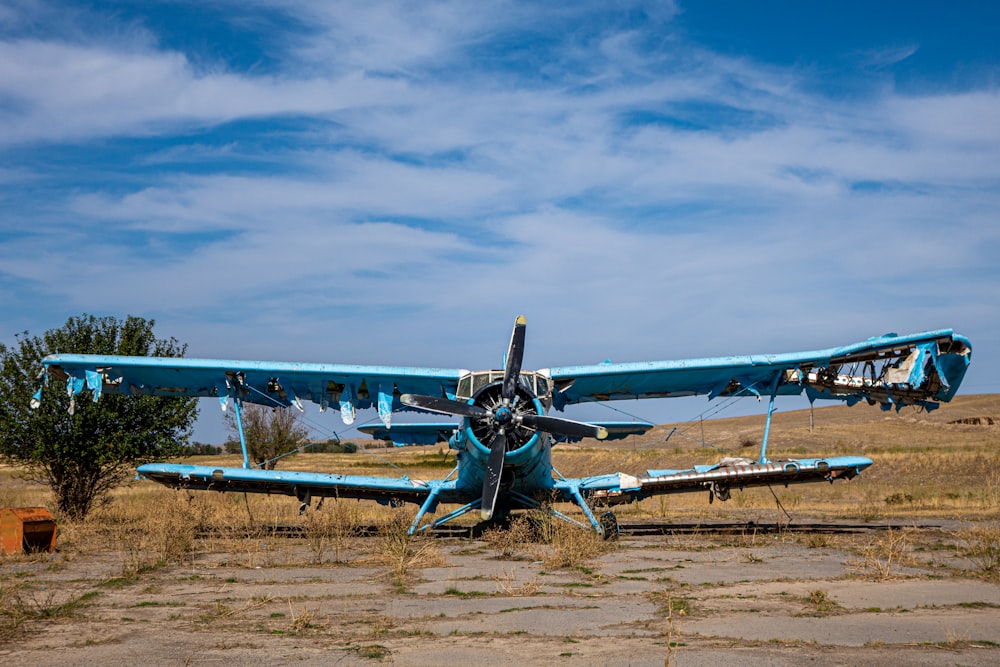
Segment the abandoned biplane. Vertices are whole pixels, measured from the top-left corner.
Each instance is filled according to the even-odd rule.
[[[459,416],[459,424],[397,425],[402,441],[418,442],[446,429],[457,463],[454,470],[441,480],[434,480],[251,469],[244,440],[242,468],[155,463],[138,467],[138,476],[173,488],[283,494],[297,497],[305,506],[314,497],[372,499],[384,503],[412,502],[420,507],[409,531],[438,526],[477,509],[485,521],[513,510],[540,507],[539,497],[577,504],[594,530],[607,535],[617,534],[617,522],[610,510],[597,517],[591,507],[633,502],[658,494],[701,491],[725,501],[733,488],[851,479],[873,463],[868,458],[849,456],[771,461],[767,457],[767,442],[776,396],[806,393],[809,399],[837,399],[853,404],[863,400],[887,410],[915,404],[929,410],[953,398],[971,360],[971,344],[949,329],[904,336],[890,334],[843,347],[802,353],[560,367],[531,371],[521,369],[526,327],[525,317],[517,317],[501,370],[470,371],[454,369],[61,354],[44,358],[46,382],[62,380],[73,397],[88,388],[96,401],[102,393],[219,398],[224,410],[232,406],[239,428],[242,403],[301,407],[303,398],[340,411],[344,424],[352,424],[358,409],[374,407],[386,429],[391,429],[393,412],[407,409]],[[585,402],[708,394],[709,399],[721,396],[753,395],[770,399],[759,456],[683,470],[650,470],[640,476],[615,472],[580,478],[564,478],[551,465],[551,445],[562,440],[612,437],[648,429],[652,424],[588,423],[547,415],[549,409]],[[420,524],[441,503],[459,507],[430,523]],[[560,519],[587,526],[556,511]]]

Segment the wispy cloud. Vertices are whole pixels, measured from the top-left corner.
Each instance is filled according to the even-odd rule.
[[[909,58],[919,50],[919,46],[915,44],[906,44],[902,45],[887,45],[872,49],[868,49],[860,51],[856,54],[862,65],[877,68],[886,68],[899,63]]]
[[[0,302],[10,314],[0,334],[57,326],[67,315],[90,311],[155,316],[167,333],[191,342],[193,354],[461,366],[493,364],[512,316],[525,311],[533,324],[529,362],[537,365],[766,351],[834,344],[887,331],[955,326],[970,334],[992,331],[997,316],[988,303],[997,289],[995,212],[1000,204],[1000,98],[994,88],[902,95],[888,81],[847,97],[825,87],[813,70],[722,54],[675,29],[677,6],[597,3],[550,8],[532,3],[274,3],[211,6],[179,3],[177,10],[204,12],[204,34],[245,35],[240,63],[226,56],[231,41],[187,40],[161,16],[74,12],[74,29],[47,5],[22,4],[7,9],[9,31],[0,34],[0,202],[4,209],[0,244]],[[914,51],[887,45],[869,53],[868,64],[898,62]],[[44,33],[33,16],[46,16],[59,24]],[[978,364],[997,361],[977,351]]]

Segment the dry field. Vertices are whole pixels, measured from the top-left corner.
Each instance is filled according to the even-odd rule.
[[[5,664],[324,664],[677,664],[836,664],[995,665],[1000,657],[1000,396],[965,396],[931,414],[913,411],[889,415],[868,407],[816,409],[813,430],[808,411],[776,413],[769,457],[858,454],[876,461],[866,473],[849,483],[735,491],[730,502],[708,505],[707,493],[663,497],[616,510],[625,524],[746,523],[742,532],[624,536],[617,544],[531,516],[475,538],[455,535],[409,538],[404,533],[413,512],[337,500],[300,518],[293,498],[175,492],[149,483],[132,484],[83,523],[61,521],[58,553],[0,557],[0,655]],[[599,446],[559,446],[553,459],[567,477],[617,470],[631,472],[712,462],[724,453],[702,445],[701,423],[662,426],[643,437]],[[441,446],[345,455],[301,455],[287,461],[284,468],[341,472],[442,477],[454,462]],[[757,450],[763,417],[705,421],[705,440],[731,452],[750,455]],[[16,470],[0,469],[0,507],[48,505],[47,490],[19,479]],[[845,523],[844,532],[819,530],[817,523]],[[236,456],[197,460],[239,465]],[[275,533],[273,526],[295,526],[295,534]]]

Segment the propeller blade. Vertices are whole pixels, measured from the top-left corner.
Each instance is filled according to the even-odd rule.
[[[523,357],[526,325],[526,318],[522,315],[516,318],[507,354],[502,391],[502,397],[510,402],[515,396],[516,388],[520,372]]]
[[[493,516],[495,504],[498,494],[507,442],[506,435],[502,431],[495,436],[491,444],[490,451],[484,478],[481,506],[481,520],[488,520]]]
[[[592,437],[600,440],[608,437],[608,431],[603,427],[581,422],[560,418],[529,413],[521,416],[521,424],[556,435],[561,435],[573,437]]]
[[[490,413],[483,408],[478,406],[445,398],[410,394],[402,394],[399,401],[408,406],[445,414],[474,418],[486,417]]]

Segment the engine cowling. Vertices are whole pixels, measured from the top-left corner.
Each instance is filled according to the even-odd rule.
[[[537,433],[537,429],[524,425],[521,421],[521,417],[526,414],[544,414],[544,410],[533,394],[520,384],[516,387],[515,396],[508,406],[504,406],[501,380],[481,387],[473,396],[473,403],[487,411],[487,415],[480,418],[470,418],[470,428],[473,436],[484,451],[488,452],[489,445],[502,427],[505,432],[507,440],[506,451],[515,451],[527,445]]]

